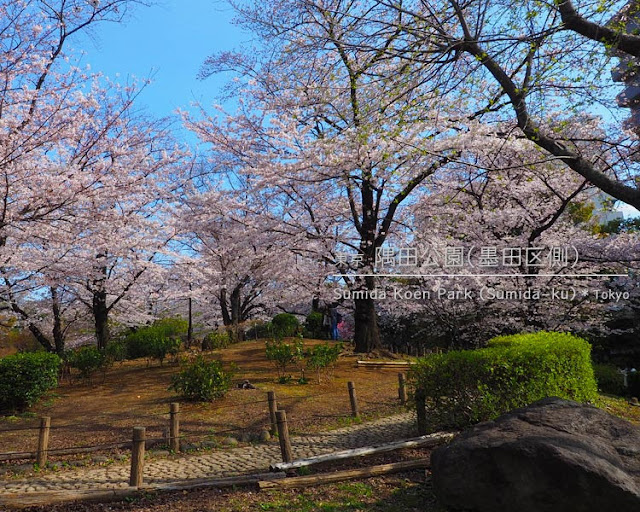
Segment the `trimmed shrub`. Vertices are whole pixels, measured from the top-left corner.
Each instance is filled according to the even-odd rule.
[[[323,326],[323,314],[317,311],[313,311],[307,315],[305,322],[305,337],[317,339],[327,339],[327,333]]]
[[[132,359],[142,358],[157,359],[162,364],[165,358],[169,355],[177,355],[180,349],[181,343],[181,338],[186,335],[187,327],[187,322],[181,319],[173,318],[168,318],[157,321],[153,325],[140,328],[134,332],[127,335],[125,339],[128,357]]]
[[[629,372],[627,377],[628,383],[628,388],[626,393],[633,397],[640,398],[640,372],[636,371],[637,372]]]
[[[113,362],[122,362],[128,359],[128,354],[127,345],[125,341],[110,341],[105,350],[106,356]]]
[[[56,386],[61,363],[61,359],[56,354],[41,352],[34,353],[21,353],[8,356],[0,359],[0,410],[13,411],[21,411],[35,404],[45,392]]]
[[[300,327],[300,323],[295,315],[288,313],[282,313],[275,315],[271,321],[271,327],[272,335],[276,337],[294,337],[298,332]]]
[[[278,374],[280,378],[286,377],[287,368],[298,361],[303,357],[303,341],[299,339],[291,343],[280,340],[276,340],[266,341],[266,358],[274,363],[278,370]]]
[[[316,371],[318,383],[320,383],[322,374],[323,376],[328,378],[330,377],[341,352],[343,347],[341,343],[334,344],[324,343],[323,344],[317,345],[307,352],[306,357],[306,364],[308,368]]]
[[[68,361],[70,366],[78,370],[82,378],[89,379],[98,371],[106,371],[112,362],[105,351],[100,350],[94,346],[84,346],[72,352],[69,357]]]
[[[182,338],[186,337],[188,329],[188,321],[178,317],[168,317],[157,320],[153,323],[151,327],[157,333],[166,337],[183,339]]]
[[[262,338],[266,338],[271,336],[272,329],[271,322],[255,321],[252,326],[246,333],[246,339],[256,338],[254,339]]]
[[[124,341],[126,346],[127,355],[129,359],[136,359],[140,358],[151,357],[151,345],[158,335],[153,331],[151,327],[143,327],[132,333],[128,333]]]
[[[193,361],[184,363],[180,372],[172,378],[172,383],[168,389],[174,390],[187,400],[198,401],[210,401],[224,396],[231,386],[232,372],[224,370],[221,362],[217,360],[207,361],[203,356],[199,355]]]
[[[226,332],[211,331],[203,338],[202,345],[202,350],[214,350],[226,348],[231,344],[231,340],[229,334]]]
[[[594,364],[593,367],[598,388],[601,392],[621,396],[627,394],[627,390],[624,385],[624,376],[615,365],[601,364]]]
[[[408,374],[415,394],[424,394],[429,416],[440,427],[453,427],[458,428],[494,418],[512,409],[524,406],[543,398],[553,396],[583,402],[592,401],[598,394],[590,357],[591,346],[585,340],[566,333],[540,332],[532,334],[523,334],[493,338],[486,349],[454,351],[443,354],[434,354],[418,361]]]

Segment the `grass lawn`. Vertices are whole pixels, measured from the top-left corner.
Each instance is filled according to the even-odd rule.
[[[609,413],[627,420],[637,425],[640,425],[640,406],[636,406],[629,403],[627,399],[610,395],[606,395],[600,394],[598,400],[595,405],[603,409]]]

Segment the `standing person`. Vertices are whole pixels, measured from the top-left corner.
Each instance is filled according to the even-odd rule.
[[[331,340],[338,340],[338,325],[340,316],[337,309],[337,303],[333,303],[329,309],[329,314],[331,334]]]
[[[329,314],[329,310],[326,305],[321,309],[322,315],[322,333],[323,339],[327,339],[331,337],[331,324]]]

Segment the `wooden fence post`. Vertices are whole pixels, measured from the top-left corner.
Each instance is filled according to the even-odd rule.
[[[273,436],[277,431],[277,420],[276,416],[277,406],[276,396],[274,391],[268,391],[267,393],[271,430],[270,432]]]
[[[143,482],[143,476],[144,464],[146,432],[145,427],[134,427],[133,432],[132,451],[130,477],[129,485],[131,486],[140,487]]]
[[[276,411],[277,424],[277,428],[283,462],[290,462],[293,460],[292,456],[292,452],[287,422],[286,413],[283,409]]]
[[[426,400],[425,393],[417,388],[415,395],[418,435],[427,435],[426,407]]]
[[[359,417],[359,411],[354,383],[350,380],[348,383],[348,388],[349,394],[352,413],[352,417]]]
[[[39,468],[42,469],[45,467],[47,461],[50,427],[51,417],[41,417],[39,433],[38,448],[37,453],[36,462]]]
[[[180,453],[180,434],[179,425],[180,403],[170,403],[170,421],[169,444],[170,450],[176,453]]]
[[[404,373],[398,373],[398,383],[399,381],[398,393],[399,399],[401,404],[405,405],[407,401],[406,382],[406,378]]]

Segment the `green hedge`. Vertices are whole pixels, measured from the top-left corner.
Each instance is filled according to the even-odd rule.
[[[594,364],[593,366],[598,388],[601,392],[621,396],[627,395],[627,390],[624,384],[624,377],[623,375],[616,366],[607,364]]]
[[[305,337],[309,338],[320,339],[327,339],[327,330],[324,328],[323,323],[324,315],[320,312],[315,311],[308,314],[306,318],[304,326],[305,332]]]
[[[187,331],[187,321],[176,318],[167,318],[156,321],[153,325],[142,327],[131,333],[126,336],[125,340],[127,355],[130,359],[144,358],[155,359],[159,360],[161,364],[168,355],[176,355],[179,351],[181,344],[181,338],[185,336]]]
[[[440,427],[461,427],[494,418],[512,409],[524,406],[543,398],[553,396],[584,402],[593,400],[598,394],[590,357],[591,346],[585,340],[566,333],[539,332],[537,333],[497,337],[489,341],[487,348],[467,351],[454,351],[442,354],[435,354],[420,360],[410,371],[409,378],[415,394],[424,394],[429,418]]]
[[[205,335],[202,341],[202,345],[201,346],[202,350],[215,350],[227,348],[231,343],[231,339],[228,332],[212,331]]]
[[[56,354],[42,352],[34,353],[21,353],[8,356],[0,359],[0,410],[7,411],[20,411],[35,404],[45,392],[56,386],[61,360]]]
[[[633,397],[640,398],[640,372],[636,371],[637,372],[628,372],[628,389],[626,389],[625,393]]]
[[[271,325],[272,335],[279,338],[292,337],[298,333],[300,327],[300,323],[295,315],[288,313],[282,313],[275,315],[271,321]]]
[[[90,379],[95,372],[100,371],[106,371],[112,362],[107,353],[94,346],[84,346],[70,353],[68,360],[70,367],[78,369],[81,378]]]

